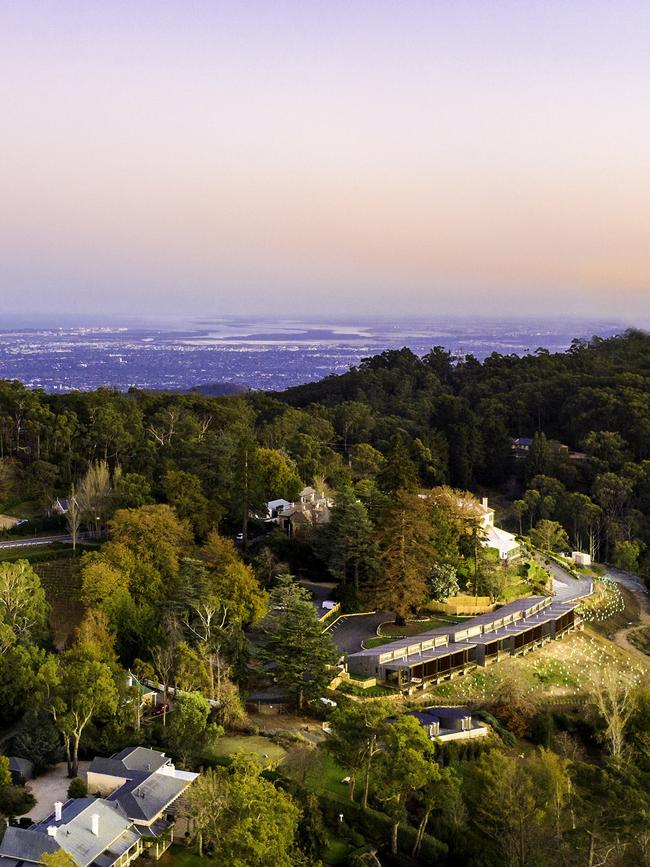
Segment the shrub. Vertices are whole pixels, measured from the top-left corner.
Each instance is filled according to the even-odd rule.
[[[68,797],[72,799],[87,797],[87,787],[85,782],[80,777],[76,777],[71,780],[68,789]]]
[[[35,806],[36,801],[33,795],[28,790],[21,786],[13,785],[6,785],[0,789],[0,811],[3,816],[8,817],[21,816],[31,810]]]
[[[546,711],[537,714],[533,719],[531,727],[531,739],[534,744],[548,748],[550,748],[555,728],[553,717],[550,712]]]

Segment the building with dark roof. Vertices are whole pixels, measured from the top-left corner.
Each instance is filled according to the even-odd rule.
[[[470,712],[466,708],[454,707],[431,707],[420,711],[411,712],[407,714],[417,719],[426,731],[431,740],[439,740],[443,742],[487,736],[490,731],[489,727],[472,717]]]
[[[72,800],[64,804],[57,802],[54,806],[54,812],[44,820],[27,828],[8,827],[0,844],[0,867],[28,867],[42,863],[45,855],[62,851],[69,855],[79,867],[124,867],[141,854],[144,847],[143,835],[116,805],[102,799],[92,797]]]
[[[197,778],[199,774],[176,769],[172,761],[161,752],[142,747],[124,749],[109,758],[97,757],[90,764],[87,774],[88,790],[101,796],[127,816],[141,834],[155,841],[154,854],[158,858],[173,840],[178,801],[191,783]]]
[[[503,606],[493,612],[475,617],[460,623],[446,626],[349,655],[347,659],[348,669],[353,673],[369,677],[376,677],[378,681],[406,691],[413,691],[428,682],[436,683],[467,673],[478,665],[485,666],[507,655],[523,654],[575,628],[579,623],[575,613],[577,602],[558,602],[549,597],[539,596],[518,600]]]
[[[14,756],[9,756],[9,770],[12,778],[12,782],[17,785],[23,785],[28,781],[34,779],[34,763],[30,760],[22,757]]]

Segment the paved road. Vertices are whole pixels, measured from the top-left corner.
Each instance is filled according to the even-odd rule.
[[[343,653],[353,653],[362,649],[362,642],[377,635],[377,628],[381,623],[394,620],[394,616],[388,612],[377,612],[370,614],[344,616],[340,619],[328,630],[331,634],[336,647]]]
[[[377,626],[385,622],[394,620],[394,615],[389,612],[377,612],[371,614],[346,616],[337,621],[330,629],[335,645],[343,653],[350,654],[362,649],[362,642],[377,635]],[[543,564],[552,573],[554,594],[558,600],[567,602],[581,598],[590,594],[592,590],[592,583],[590,579],[586,578],[575,579],[572,575],[558,565],[551,561],[550,567]],[[543,563],[540,555],[539,562]]]
[[[592,591],[592,582],[590,578],[585,577],[575,578],[567,571],[551,560],[547,565],[542,555],[536,554],[535,557],[538,563],[550,572],[552,578],[554,595],[558,601],[565,602],[573,601],[589,595]]]
[[[607,567],[605,575],[620,584],[621,584],[634,593],[639,594],[648,601],[648,588],[644,581],[636,575],[632,573],[622,571],[613,567]]]
[[[0,549],[8,549],[26,547],[31,547],[39,545],[48,545],[56,543],[72,543],[72,538],[68,533],[48,536],[28,536],[10,540],[0,541]],[[77,539],[78,543],[90,539],[90,534],[86,533],[79,533]]]

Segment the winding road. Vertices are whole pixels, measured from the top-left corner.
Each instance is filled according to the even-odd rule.
[[[650,665],[650,660],[647,654],[642,651],[629,641],[630,634],[650,626],[650,600],[646,584],[636,575],[609,566],[605,575],[623,586],[636,596],[640,604],[639,623],[622,628],[615,633],[612,639],[618,646],[635,655],[643,658],[646,663]]]
[[[47,536],[27,536],[15,539],[0,541],[0,550],[27,547],[31,547],[59,543],[72,544],[72,537],[68,534],[58,534]],[[80,543],[91,538],[91,534],[86,532],[77,534],[77,542]]]

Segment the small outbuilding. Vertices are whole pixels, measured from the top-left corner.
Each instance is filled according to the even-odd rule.
[[[22,757],[9,756],[9,769],[13,784],[18,785],[23,785],[34,778],[34,765],[32,761]]]
[[[572,562],[577,566],[586,567],[592,566],[592,560],[590,555],[584,552],[573,551],[571,557]]]

